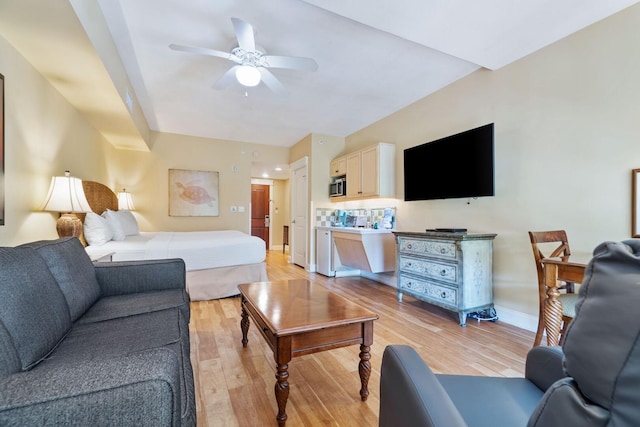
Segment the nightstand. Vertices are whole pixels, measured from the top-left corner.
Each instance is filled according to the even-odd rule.
[[[99,253],[91,254],[89,255],[92,262],[96,263],[99,262],[111,262],[112,260],[112,256],[116,253],[114,252],[102,252],[104,253]]]

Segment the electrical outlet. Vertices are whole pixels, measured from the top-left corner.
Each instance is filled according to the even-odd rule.
[[[239,206],[238,208],[238,212],[245,212],[245,207],[243,206]]]
[[[238,210],[237,206],[231,206],[230,208],[231,212],[237,212]]]

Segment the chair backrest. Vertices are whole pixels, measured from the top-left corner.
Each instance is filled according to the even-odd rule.
[[[568,258],[571,254],[566,232],[563,230],[555,230],[553,231],[548,231],[528,232],[534,256],[537,272],[540,296],[541,300],[544,299],[546,294],[544,284],[544,270],[541,260],[545,258],[551,258],[555,257]],[[546,255],[541,251],[548,246],[554,247],[546,244],[558,243],[549,254]]]
[[[596,248],[585,272],[584,280],[580,288],[576,314],[568,329],[563,346],[565,371],[568,377],[556,382],[548,389],[531,418],[528,425],[549,427],[573,425],[606,426],[637,426],[640,419],[640,394],[638,388],[640,376],[640,317],[637,310],[640,305],[640,239],[632,239],[620,243],[604,242]]]

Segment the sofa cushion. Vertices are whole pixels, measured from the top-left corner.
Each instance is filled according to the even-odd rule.
[[[65,298],[56,281],[49,270],[45,261],[35,249],[28,247],[7,248],[3,246],[0,251],[0,320],[13,340],[13,344],[20,359],[21,370],[30,369],[56,347],[70,329],[71,323],[68,307]]]
[[[12,337],[4,326],[2,322],[0,322],[0,378],[6,377],[8,375],[20,371],[21,369],[20,359],[13,343]]]
[[[186,293],[181,289],[169,289],[162,290],[111,296],[103,297],[94,304],[76,323],[82,324],[102,321],[157,311],[165,310],[171,308],[177,308],[183,311],[183,315],[188,319],[189,313],[189,300],[185,297]]]
[[[100,289],[96,277],[93,264],[78,238],[71,237],[62,239],[39,241],[24,245],[36,249],[45,260],[51,272],[55,278],[66,299],[69,309],[71,320],[76,321],[100,297]]]
[[[516,426],[525,426],[530,417],[543,395],[543,391],[539,389],[531,382],[524,378],[493,377],[437,374],[436,376],[443,387],[468,425],[481,427]]]
[[[82,324],[75,324],[50,358],[46,363],[58,363],[67,364],[73,361],[81,361],[109,357],[166,346],[177,343],[188,336],[188,330],[183,330],[185,325],[178,310],[165,310],[156,312],[92,323]]]

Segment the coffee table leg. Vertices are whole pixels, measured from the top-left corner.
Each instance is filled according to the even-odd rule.
[[[279,427],[284,427],[287,419],[286,406],[289,394],[288,371],[288,364],[277,364],[277,371],[275,376],[277,381],[275,385],[275,394],[278,407],[278,413],[276,419],[278,422]]]
[[[243,304],[242,303],[241,308],[242,308],[241,313],[241,320],[240,325],[241,323],[242,336],[243,334],[242,343],[243,347],[247,347],[248,340],[247,337],[249,327],[250,323],[249,319],[248,314]]]
[[[371,365],[369,361],[371,356],[370,353],[370,346],[366,346],[362,344],[360,347],[360,354],[359,371],[361,382],[361,388],[360,393],[362,401],[366,401],[369,395],[368,384],[370,376],[371,370]]]

